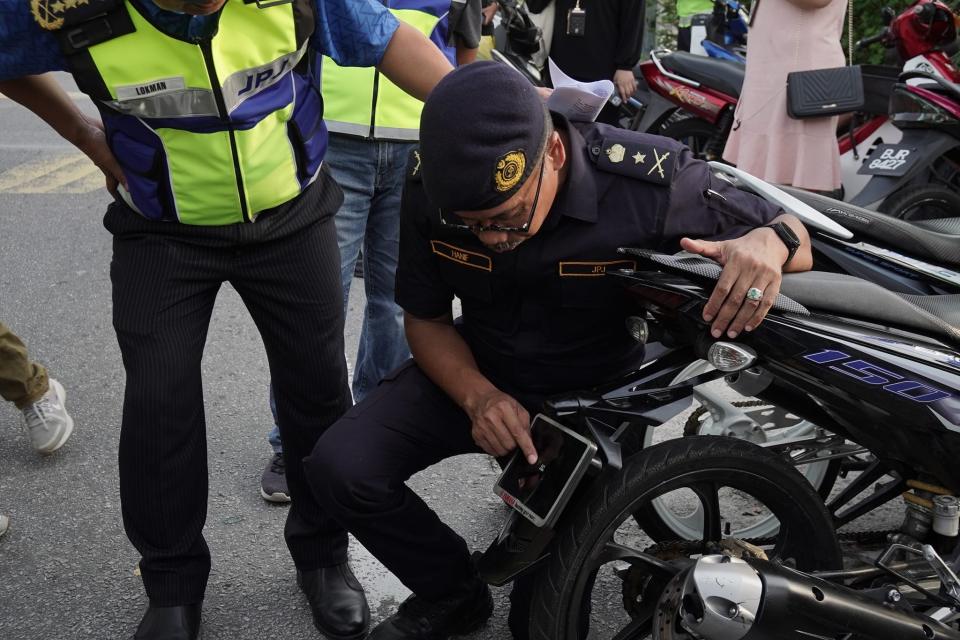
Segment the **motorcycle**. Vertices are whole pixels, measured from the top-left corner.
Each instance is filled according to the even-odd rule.
[[[543,69],[534,62],[534,56],[540,52],[543,46],[542,34],[539,28],[534,24],[526,10],[517,0],[498,1],[499,11],[495,19],[494,38],[494,47],[490,52],[491,59],[506,64],[522,74],[535,86],[544,86]]]
[[[858,49],[878,42],[895,49],[903,63],[904,77],[897,68],[863,64],[865,104],[862,111],[853,117],[849,131],[838,136],[845,202],[908,219],[929,219],[949,216],[960,207],[960,142],[955,127],[960,106],[955,83],[960,82],[960,74],[943,50],[957,40],[953,12],[938,0],[918,0],[897,17],[890,10],[884,14],[889,24],[881,33],[858,43]],[[658,49],[634,70],[642,86],[623,112],[622,125],[631,129],[664,135],[684,141],[695,153],[706,159],[719,159],[733,124],[734,113],[743,82],[744,68],[738,63]]]
[[[960,491],[960,347],[960,299],[956,296],[915,296],[891,293],[880,286],[842,274],[816,272],[785,275],[781,292],[765,323],[736,341],[712,339],[700,314],[721,269],[700,257],[667,256],[628,248],[624,254],[637,262],[635,269],[610,272],[637,302],[637,311],[626,327],[637,341],[659,341],[666,349],[629,375],[588,392],[553,398],[534,422],[542,459],[532,466],[515,457],[498,483],[498,491],[514,509],[499,536],[478,561],[482,576],[495,585],[529,572],[535,584],[530,630],[533,638],[613,637],[618,638],[740,638],[754,626],[753,638],[840,637],[833,630],[841,619],[850,638],[959,638],[953,607],[939,613],[910,598],[931,592],[920,583],[896,608],[876,599],[871,589],[849,589],[859,574],[844,571],[835,529],[906,491],[912,501],[927,501],[933,493],[951,496]],[[691,404],[694,387],[729,376],[744,378],[756,396],[824,427],[873,456],[869,466],[827,506],[793,465],[848,454],[818,437],[798,438],[763,447],[737,439],[711,436],[674,439],[640,450],[633,448],[637,433],[653,430]],[[743,560],[758,577],[765,609],[687,586],[704,585],[700,562],[717,555]],[[702,513],[696,537],[663,539],[647,532],[656,500],[676,506],[693,505]],[[712,635],[707,624],[688,634],[683,625],[701,624],[718,611],[739,625],[742,635]],[[915,546],[928,540],[921,520],[906,518],[902,540]],[[772,535],[749,538],[750,520],[774,515],[778,526]],[[713,368],[676,383],[681,373],[700,358]],[[799,602],[804,608],[787,616],[771,615]],[[833,230],[835,224],[819,216],[811,226]],[[712,611],[698,616],[698,601]],[[873,493],[857,498],[876,483]]]
[[[910,223],[801,190],[784,187],[776,188],[738,169],[719,163],[711,163],[715,173],[740,187],[775,202],[785,210],[796,212],[807,206],[836,224],[809,227],[815,269],[856,276],[895,292],[912,295],[960,294],[960,220],[955,219],[924,223]],[[739,438],[763,446],[775,446],[790,439],[815,438],[834,444],[833,455],[827,459],[812,460],[798,467],[822,497],[828,498],[839,476],[863,470],[868,466],[863,457],[866,452],[845,442],[838,436],[773,404],[754,397],[749,374],[730,379],[729,387],[744,397],[736,400],[725,387],[703,385],[694,389],[694,398],[700,405],[683,424],[683,435],[721,435]],[[699,529],[702,514],[697,509],[678,512],[660,500],[652,505],[658,518],[657,531],[660,537],[693,537]],[[751,525],[751,535],[765,536],[776,530],[777,522],[770,518]],[[678,380],[709,370],[709,363],[700,360],[684,370]],[[649,431],[645,433],[644,447],[652,444],[654,435]]]
[[[891,291],[913,295],[960,294],[960,217],[923,221],[909,222],[804,190],[785,187],[773,189],[766,183],[740,170],[714,161],[711,165],[715,173],[740,187],[776,201],[786,210],[794,210],[805,204],[837,224],[836,228],[812,228],[811,239],[815,269],[852,275],[877,284]],[[959,209],[953,214],[960,216]]]
[[[715,0],[712,14],[693,16],[691,26],[690,53],[722,59],[744,64],[746,60],[746,39],[748,30],[749,16],[744,6],[736,0]]]

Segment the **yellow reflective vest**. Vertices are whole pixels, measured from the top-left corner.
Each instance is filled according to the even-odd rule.
[[[374,68],[341,67],[325,55],[322,59],[322,71],[325,121],[329,132],[373,139],[415,141],[419,140],[419,122],[423,103],[407,94]],[[422,32],[438,46],[452,64],[456,65],[454,48],[448,45],[449,31],[448,14],[452,0],[382,0],[397,18]]]
[[[101,112],[110,147],[121,164],[129,184],[128,204],[147,218],[196,225],[222,225],[253,220],[261,212],[293,199],[317,177],[327,144],[317,71],[307,50],[316,18],[311,0],[261,4],[228,0],[221,12],[218,29],[211,38],[194,43],[164,34],[134,5],[126,1],[124,8],[134,28],[86,48],[70,65],[80,87],[93,98]]]

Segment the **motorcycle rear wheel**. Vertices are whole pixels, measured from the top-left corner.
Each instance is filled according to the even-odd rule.
[[[776,514],[780,522],[778,534],[767,550],[768,556],[806,571],[841,567],[841,554],[831,520],[821,500],[806,480],[783,460],[753,444],[731,438],[712,436],[696,436],[662,442],[629,458],[620,472],[609,469],[567,510],[568,516],[558,527],[549,558],[535,577],[529,636],[535,640],[577,640],[588,637],[620,640],[649,638],[654,618],[657,593],[648,601],[611,603],[610,593],[622,589],[626,595],[625,580],[637,580],[634,568],[647,566],[638,556],[643,550],[643,532],[632,531],[632,515],[650,504],[652,499],[681,491],[693,492],[708,514],[701,550],[709,553],[708,543],[718,543],[723,537],[723,506],[720,499],[720,488],[730,488],[748,495]],[[627,564],[627,569],[611,574],[608,569]]]
[[[709,157],[708,151],[711,140],[720,135],[720,131],[716,126],[705,120],[692,116],[669,120],[659,132],[659,135],[677,140],[688,146],[697,159],[706,160],[718,160],[721,158]],[[718,148],[723,149],[722,144]]]
[[[955,217],[960,214],[960,194],[945,186],[934,184],[928,184],[904,188],[887,198],[880,207],[881,211],[891,216],[912,222]]]

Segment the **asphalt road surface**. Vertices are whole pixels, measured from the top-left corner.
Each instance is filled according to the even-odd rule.
[[[108,197],[97,169],[36,118],[8,100],[0,101],[0,318],[27,342],[32,357],[46,364],[67,389],[67,405],[76,422],[75,434],[62,450],[44,459],[34,453],[21,431],[21,416],[10,403],[0,403],[0,512],[11,516],[11,529],[0,541],[0,640],[116,639],[130,637],[147,603],[135,569],[138,557],[122,532],[116,464],[124,374],[112,327],[109,274],[110,236],[100,224]],[[203,362],[210,483],[206,536],[214,557],[204,610],[205,639],[222,640],[317,638],[306,603],[295,585],[293,568],[281,536],[286,507],[267,504],[259,497],[258,480],[271,452],[265,437],[272,423],[267,403],[268,371],[263,347],[253,324],[233,289],[224,285],[214,313]],[[500,527],[507,509],[491,492],[496,473],[487,457],[464,456],[427,470],[412,480],[413,487],[476,549],[484,549]],[[375,622],[390,614],[409,592],[355,542],[351,552],[357,575],[367,589]],[[360,282],[356,279],[347,322],[347,354],[355,353],[363,301]],[[497,609],[490,624],[472,638],[506,638],[506,589],[496,589]],[[94,111],[80,95],[77,103]],[[60,78],[74,92],[68,79]]]

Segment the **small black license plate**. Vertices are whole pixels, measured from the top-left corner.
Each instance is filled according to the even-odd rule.
[[[919,159],[920,155],[917,148],[891,144],[883,144],[876,147],[873,151],[863,162],[857,173],[861,175],[873,175],[893,177],[903,177]]]

